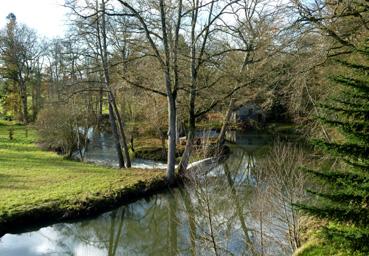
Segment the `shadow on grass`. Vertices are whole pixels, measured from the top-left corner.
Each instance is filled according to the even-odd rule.
[[[12,189],[22,190],[26,190],[31,189],[29,186],[25,185],[26,181],[26,176],[22,175],[10,174],[6,174],[0,173],[0,189],[7,189],[14,190]]]

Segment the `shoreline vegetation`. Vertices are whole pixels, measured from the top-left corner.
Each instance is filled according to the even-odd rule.
[[[0,27],[0,254],[20,254],[1,252],[7,240],[1,238],[6,233],[20,232],[56,223],[91,217],[158,193],[176,194],[179,186],[198,188],[201,193],[188,194],[186,206],[192,254],[203,253],[209,248],[216,255],[232,253],[231,247],[238,247],[236,254],[272,255],[277,252],[275,246],[283,247],[283,253],[298,256],[341,255],[362,256],[369,254],[369,0],[320,1],[299,0],[279,1],[254,0],[236,1],[217,0],[191,1],[65,0],[63,5],[47,6],[36,1],[23,13],[13,1],[3,1],[1,7],[21,13],[9,12]],[[156,240],[168,241],[161,250],[176,254],[181,238],[174,223],[181,205],[169,198],[168,215],[158,219],[159,228],[167,219],[170,225],[160,238],[148,236],[151,248],[157,245]],[[45,20],[44,7],[64,9],[65,33],[57,37],[39,35],[42,22],[36,26],[22,22],[29,13],[36,19]],[[215,160],[214,169],[202,168],[198,164],[208,158]],[[244,239],[238,239],[238,232],[231,229],[230,218],[234,220]],[[227,185],[229,190],[233,204],[223,192]],[[234,215],[223,200],[235,207]],[[246,197],[238,197],[237,186]],[[198,165],[196,171],[188,170],[192,165]],[[226,224],[224,232],[218,227]],[[239,171],[232,176],[231,169]],[[200,228],[205,235],[198,235]]]
[[[34,128],[9,121],[0,121],[0,226],[0,238],[7,233],[17,233],[35,229],[46,225],[66,221],[71,221],[95,216],[116,208],[170,189],[164,169],[141,169],[135,168],[121,169],[68,159],[52,151],[43,150],[38,144],[38,135]],[[159,140],[148,137],[137,141],[136,157],[157,161],[165,161],[160,158]],[[191,162],[202,159],[204,155],[195,155]],[[229,150],[226,146],[223,154],[228,155]],[[171,186],[178,186],[178,176],[175,183]],[[179,151],[183,151],[183,147],[179,145]],[[214,152],[207,152],[207,157]]]
[[[1,197],[0,210],[0,237],[7,233],[21,231],[43,224],[53,223],[93,216],[113,209],[117,207],[151,195],[157,192],[168,189],[165,172],[161,170],[126,169],[121,170],[79,162],[66,160],[61,156],[53,152],[42,151],[35,143],[37,137],[34,130],[23,126],[8,122],[0,122],[0,193]],[[12,139],[8,138],[11,133]]]
[[[36,144],[37,140],[36,131],[29,127],[6,121],[0,121],[0,218],[0,238],[7,233],[17,233],[35,230],[43,226],[61,222],[75,221],[79,219],[93,217],[121,206],[165,191],[169,189],[164,170],[156,169],[145,170],[141,169],[119,169],[65,159],[57,153],[43,150]],[[307,228],[301,233],[305,238],[302,246],[295,251],[293,255],[299,256],[328,254],[337,253],[348,254],[337,248],[328,245],[326,240],[320,235],[321,225],[319,220],[312,218],[314,228]],[[272,125],[266,130],[272,134],[283,135],[296,133],[290,125]],[[155,140],[148,138],[137,143],[138,151],[148,148],[155,148]]]
[[[66,159],[57,153],[43,150],[37,145],[37,135],[35,129],[7,121],[0,121],[0,231],[0,238],[7,233],[15,233],[31,231],[46,225],[62,222],[76,221],[82,218],[90,218],[124,205],[168,190],[169,188],[164,170],[156,169],[119,169]],[[305,237],[302,245],[292,254],[298,256],[317,255],[337,253],[348,254],[340,249],[328,245],[326,240],[320,235],[321,229],[321,222],[317,219],[311,218],[314,228],[307,228],[300,234]],[[293,135],[295,131],[291,125],[272,125],[266,131],[272,134],[278,134],[282,136],[286,134]],[[155,149],[156,144],[154,139],[147,138],[147,140],[138,141],[137,147],[139,151],[148,148]]]

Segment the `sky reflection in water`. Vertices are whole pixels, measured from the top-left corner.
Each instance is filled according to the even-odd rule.
[[[15,256],[58,255],[94,256],[107,255],[194,255],[212,255],[214,248],[210,238],[209,213],[211,211],[212,226],[215,237],[217,250],[222,255],[249,255],[247,241],[257,244],[257,236],[251,231],[258,227],[249,212],[253,191],[253,179],[252,170],[256,160],[250,148],[254,149],[255,145],[251,143],[243,147],[233,147],[231,157],[219,165],[214,165],[211,169],[201,168],[208,175],[199,183],[183,189],[176,189],[169,193],[156,195],[148,199],[144,199],[113,211],[103,214],[96,218],[73,223],[62,223],[43,228],[37,231],[25,233],[17,235],[7,234],[0,239],[0,255]],[[266,252],[281,252],[276,242],[271,241]],[[269,227],[269,233],[280,238],[284,235],[282,231],[274,231],[273,227]],[[253,139],[260,145],[262,140]]]

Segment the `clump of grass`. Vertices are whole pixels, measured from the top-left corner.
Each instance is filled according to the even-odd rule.
[[[22,217],[30,219],[39,219],[48,212],[58,218],[67,217],[85,210],[93,212],[95,207],[101,209],[103,203],[107,209],[128,193],[136,194],[140,191],[146,191],[156,184],[164,182],[165,178],[163,171],[157,170],[123,169],[122,170],[66,160],[55,153],[40,150],[35,143],[37,138],[35,130],[29,128],[26,133],[26,127],[2,121],[0,125],[0,235],[8,224],[15,225],[14,221],[22,221]],[[8,139],[9,128],[13,129],[13,140]]]
[[[303,224],[300,230],[302,234],[303,242],[302,246],[294,252],[293,256],[320,256],[324,255],[351,256],[366,256],[367,254],[362,252],[359,250],[355,250],[348,246],[347,245],[345,239],[328,239],[326,229],[327,226],[340,230],[344,229],[350,232],[360,234],[359,230],[353,226],[347,225],[343,226],[336,223],[332,221],[330,222],[326,220],[310,216],[304,216]]]

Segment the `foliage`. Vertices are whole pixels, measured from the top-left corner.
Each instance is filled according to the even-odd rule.
[[[319,171],[315,170],[309,170],[324,187],[322,191],[314,189],[310,192],[318,198],[316,205],[305,205],[300,207],[313,215],[332,220],[336,224],[326,227],[323,233],[326,239],[347,248],[368,253],[369,249],[367,242],[369,238],[369,203],[368,199],[369,177],[368,173],[369,167],[368,155],[369,133],[368,123],[369,119],[369,77],[367,72],[369,68],[367,57],[369,53],[366,49],[360,53],[352,54],[348,60],[339,59],[339,64],[342,68],[338,75],[332,76],[331,79],[337,87],[338,93],[327,102],[320,106],[325,114],[319,118],[325,124],[338,129],[345,139],[341,141],[316,140],[315,144],[330,155],[338,158],[344,161],[342,168]]]
[[[15,117],[26,123],[28,122],[28,92],[29,82],[35,78],[36,70],[41,70],[37,66],[40,62],[40,58],[42,50],[39,43],[39,40],[35,32],[24,24],[17,24],[15,14],[11,13],[7,16],[8,21],[5,29],[0,30],[0,60],[2,64],[0,68],[0,76],[7,85],[5,89],[6,93],[4,102]],[[37,92],[37,96],[33,95],[34,102],[39,101],[40,96]],[[34,103],[34,110],[36,107]]]

